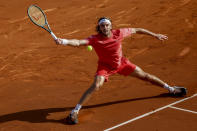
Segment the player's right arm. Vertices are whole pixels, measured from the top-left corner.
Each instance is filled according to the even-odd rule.
[[[77,46],[83,45],[87,45],[89,41],[85,39],[81,40],[75,39],[63,39],[59,38],[56,40],[56,44],[64,45]]]

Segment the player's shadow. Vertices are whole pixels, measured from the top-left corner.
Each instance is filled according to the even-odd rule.
[[[47,119],[47,116],[51,113],[63,112],[72,110],[75,107],[66,107],[64,108],[55,108],[39,109],[24,111],[8,114],[7,114],[0,116],[0,123],[2,123],[15,120],[21,121],[25,121],[33,123],[37,123],[52,122],[64,123],[64,121],[63,120],[59,120]],[[115,104],[119,104],[129,102],[142,100],[149,99],[160,98],[167,97],[171,96],[167,93],[166,93],[155,96],[146,97],[136,98],[128,99],[116,101],[108,102],[100,104],[93,105],[83,106],[83,109],[95,108],[100,107],[107,106]]]

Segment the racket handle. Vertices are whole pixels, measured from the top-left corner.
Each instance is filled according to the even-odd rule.
[[[54,39],[54,40],[58,40],[57,39],[56,35],[52,32],[50,32],[52,36]]]

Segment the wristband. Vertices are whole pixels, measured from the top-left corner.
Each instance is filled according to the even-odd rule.
[[[66,39],[62,39],[62,43],[63,45],[67,45],[68,44],[68,40]]]

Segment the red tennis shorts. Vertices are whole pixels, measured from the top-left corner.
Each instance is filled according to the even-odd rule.
[[[107,66],[104,64],[99,63],[98,66],[96,74],[97,77],[97,75],[102,76],[106,77],[105,78],[105,82],[107,82],[110,75],[112,75],[116,73],[120,74],[121,75],[127,76],[129,75],[135,70],[136,66],[137,65],[135,65],[128,60],[128,59],[123,57],[121,61],[121,65],[116,69],[111,69]]]

